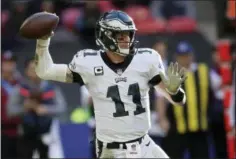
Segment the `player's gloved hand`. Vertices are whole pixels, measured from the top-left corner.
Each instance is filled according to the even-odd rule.
[[[39,48],[44,48],[49,46],[50,40],[51,38],[54,34],[53,30],[51,33],[42,37],[38,39],[37,38],[37,43],[36,47]]]
[[[46,40],[50,38],[54,35],[54,34],[53,30],[51,33],[40,38],[39,40]]]
[[[165,74],[161,72],[160,75],[163,82],[166,88],[166,91],[171,94],[176,94],[181,85],[186,79],[187,78],[185,69],[183,66],[180,70],[178,64],[178,63],[173,64],[173,62],[171,62],[167,70],[166,75],[163,75]]]

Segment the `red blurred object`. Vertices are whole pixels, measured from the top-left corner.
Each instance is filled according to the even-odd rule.
[[[174,17],[169,20],[168,19],[167,26],[167,30],[168,32],[177,33],[182,33],[193,32],[197,31],[197,24],[195,20],[189,17],[182,16],[180,17]]]
[[[231,123],[228,121],[232,120],[229,115],[228,110],[230,106],[230,102],[232,97],[232,87],[231,89],[232,81],[232,71],[230,65],[231,67],[231,60],[232,58],[230,54],[231,54],[231,44],[230,40],[225,39],[221,39],[223,40],[218,41],[217,46],[217,53],[219,54],[220,60],[220,72],[222,79],[224,90],[224,98],[223,102],[224,106],[225,127],[226,131],[229,132],[232,128],[229,123]],[[235,137],[233,136],[227,136],[227,146],[228,154],[229,158],[235,158]]]
[[[101,12],[106,12],[112,10],[116,10],[117,8],[113,5],[111,1],[109,1],[99,0],[98,5],[99,8]]]
[[[221,66],[220,68],[220,72],[222,80],[222,84],[224,85],[228,85],[232,84],[232,71],[230,67],[228,66],[230,65],[225,65],[227,66]]]
[[[140,22],[146,20],[152,19],[152,17],[148,7],[147,7],[136,5],[132,6],[131,6],[125,9],[125,11],[129,16],[133,18],[134,22]]]
[[[230,124],[230,120],[234,120],[235,119],[230,119],[230,117],[228,113],[228,110],[230,105],[230,101],[232,97],[232,89],[230,87],[226,87],[224,91],[225,91],[224,98],[224,114],[225,126],[226,132],[228,132],[232,130],[232,128]],[[235,158],[235,136],[228,136],[227,134],[227,146],[228,154],[229,158]]]
[[[235,151],[236,141],[235,143],[235,138],[233,135],[232,137],[228,137],[227,140],[228,150],[229,158],[233,158],[232,159],[236,157]]]
[[[229,132],[231,129],[231,127],[229,123],[230,123],[230,119],[228,114],[226,113],[224,113],[224,117],[225,127],[226,132]],[[227,110],[226,107],[225,110]]]
[[[160,20],[156,19],[148,19],[146,20],[145,20],[141,22],[137,22],[136,24],[137,30],[138,28],[137,34],[143,34],[156,33],[160,33],[165,32],[166,26],[166,25],[165,21]]]
[[[225,108],[229,108],[230,106],[231,99],[232,97],[232,91],[230,87],[226,89],[225,88],[224,95],[224,99],[223,103]]]
[[[4,86],[1,86],[1,128],[2,126],[1,132],[2,134],[10,136],[17,136],[17,133],[18,127],[21,121],[19,117],[8,117],[7,112],[7,103],[9,96],[8,92],[7,91]]]
[[[69,8],[65,10],[64,10],[61,15],[62,24],[69,30],[73,30],[73,28],[77,20],[81,15],[81,11],[77,8]]]
[[[153,18],[148,7],[137,5],[132,5],[134,6],[127,7],[125,10],[125,11],[129,16],[133,18],[134,21],[138,30],[137,33],[140,34],[147,34],[151,33],[164,32],[165,30],[166,25],[165,21],[161,21],[163,20]]]
[[[9,16],[9,11],[5,10],[1,11],[1,28],[4,29],[6,24],[9,19],[10,15]]]
[[[229,62],[231,61],[231,57],[230,52],[231,52],[230,50],[230,46],[231,44],[229,40],[220,40],[219,42],[218,40],[217,47],[217,52],[219,53],[220,59],[221,61],[225,62]]]

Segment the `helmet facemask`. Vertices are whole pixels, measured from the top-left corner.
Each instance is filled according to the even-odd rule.
[[[110,51],[114,52],[122,56],[126,56],[130,54],[131,49],[134,42],[134,33],[135,35],[134,31],[116,31],[106,30],[104,34],[105,34],[105,36],[111,40],[114,44],[109,46]],[[129,37],[129,41],[128,39],[127,42],[123,39],[126,38],[121,36],[127,36]],[[118,35],[120,34],[129,34],[127,35]],[[122,37],[119,37],[120,36]]]
[[[136,45],[137,41],[135,41],[135,35],[136,29],[135,25],[132,20],[123,22],[122,20],[115,18],[104,20],[102,17],[98,22],[96,26],[96,42],[100,47],[106,51],[110,51],[118,54],[122,56],[126,56],[132,54],[134,54],[134,46]],[[127,32],[129,37],[129,41],[127,47],[127,48],[121,46],[123,40],[118,40],[117,37],[119,37],[119,34],[126,34]]]

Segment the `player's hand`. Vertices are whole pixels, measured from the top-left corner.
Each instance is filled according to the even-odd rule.
[[[165,86],[167,91],[171,94],[175,94],[178,90],[181,85],[186,79],[187,78],[185,69],[183,66],[180,70],[178,64],[178,63],[173,64],[173,62],[171,62],[167,70],[166,75],[165,74],[161,72],[160,75],[163,82]]]
[[[48,47],[49,43],[47,43],[51,40],[50,39],[54,34],[53,30],[51,33],[42,37],[38,39],[37,40],[37,45],[36,46],[37,48],[41,48]],[[37,54],[36,55],[37,57]]]
[[[39,40],[47,40],[47,39],[52,37],[53,35],[54,37],[54,32],[52,31],[51,33],[40,38]]]

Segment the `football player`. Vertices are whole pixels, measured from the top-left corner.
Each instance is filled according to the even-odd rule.
[[[102,49],[98,50],[87,49],[78,51],[74,56],[70,64],[55,64],[52,59],[49,53],[49,47],[51,35],[37,40],[36,53],[36,57],[37,63],[36,72],[39,77],[46,80],[51,80],[70,83],[75,82],[86,86],[93,100],[96,125],[96,146],[98,158],[168,158],[168,156],[159,146],[155,144],[147,134],[150,127],[150,115],[148,90],[151,85],[157,86],[158,91],[162,91],[169,101],[180,104],[185,103],[186,97],[181,85],[186,78],[184,68],[179,69],[177,63],[171,63],[166,73],[159,53],[149,48],[136,48],[137,41],[135,39],[136,27],[131,17],[122,11],[115,11],[105,12],[97,22],[96,27],[96,43]]]

